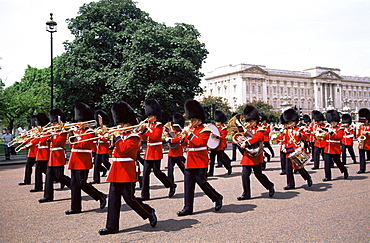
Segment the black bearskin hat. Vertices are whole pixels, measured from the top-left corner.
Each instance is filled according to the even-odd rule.
[[[366,122],[366,120],[370,121],[370,113],[369,109],[365,108],[361,108],[358,112],[359,119],[358,117],[359,122],[363,122],[362,123]]]
[[[312,120],[313,118],[316,122],[319,121],[325,121],[324,115],[319,111],[317,110],[313,110],[312,113]]]
[[[172,120],[173,124],[177,124],[181,126],[183,128],[185,124],[185,118],[183,117],[184,116],[178,113],[176,113],[172,116]]]
[[[281,114],[279,118],[279,122],[282,124],[285,124],[286,122],[284,119],[283,114]]]
[[[267,115],[261,112],[260,115],[260,119],[261,117],[260,121],[267,121]]]
[[[58,108],[53,108],[55,109],[50,110],[50,122],[58,122],[58,115],[60,118],[60,122],[61,120],[64,124],[66,121],[66,117],[62,109]]]
[[[162,114],[159,102],[157,100],[153,99],[147,99],[145,103],[145,112],[146,116],[156,116],[158,120],[159,119],[162,117]]]
[[[327,111],[326,115],[326,119],[328,123],[335,122],[340,122],[340,115],[338,111],[334,110],[331,110]]]
[[[311,122],[311,119],[309,115],[306,114],[302,116],[304,122],[306,123]]]
[[[225,123],[227,120],[227,118],[225,114],[220,110],[216,110],[214,113],[214,120],[217,122]]]
[[[292,108],[288,109],[283,112],[283,119],[284,119],[286,123],[291,121],[296,122],[300,121],[299,120],[299,115],[296,109]]]
[[[189,100],[186,101],[184,107],[187,119],[195,118],[200,119],[203,123],[205,120],[205,113],[203,107],[198,101],[189,99]]]
[[[257,108],[252,105],[246,105],[245,109],[244,107],[244,112],[243,112],[246,123],[247,122],[251,120],[256,120],[258,122],[260,119],[260,114],[257,109]]]
[[[350,114],[343,114],[342,117],[342,123],[347,123],[351,124],[352,122],[352,118]]]
[[[94,113],[94,117],[98,125],[98,126],[103,125],[109,125],[110,120],[108,114],[103,110],[96,110]],[[101,116],[102,120],[102,124],[99,123],[99,115]]]
[[[123,101],[118,101],[112,105],[111,110],[115,124],[117,125],[120,123],[129,123],[130,125],[134,125],[138,124],[134,111],[130,105]]]
[[[92,120],[94,119],[93,112],[90,107],[86,104],[81,102],[79,102],[75,104],[74,110],[75,114],[74,118],[76,122],[80,121],[82,122]]]
[[[42,127],[48,124],[49,122],[50,121],[48,116],[44,113],[38,113],[36,116],[36,118],[37,126],[41,126]]]
[[[36,127],[37,126],[37,122],[36,115],[32,115],[30,119],[31,128],[32,127]]]

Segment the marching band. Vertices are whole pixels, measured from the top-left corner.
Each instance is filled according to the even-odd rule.
[[[99,208],[104,209],[108,202],[106,227],[98,232],[102,235],[118,233],[119,229],[121,198],[143,219],[149,219],[150,226],[155,227],[157,223],[155,209],[142,202],[150,199],[150,175],[152,171],[169,191],[168,198],[174,197],[177,188],[174,177],[174,168],[176,164],[184,174],[184,208],[177,212],[178,216],[192,215],[194,211],[194,201],[195,183],[215,204],[215,211],[221,210],[223,203],[223,196],[213,188],[207,180],[207,176],[213,176],[216,156],[219,165],[223,164],[229,176],[232,170],[231,161],[237,160],[234,153],[231,160],[225,152],[229,133],[234,146],[242,153],[241,163],[242,167],[241,179],[243,192],[236,200],[246,200],[251,198],[250,176],[253,170],[257,179],[268,191],[269,197],[273,197],[275,190],[274,183],[263,173],[263,169],[274,153],[270,143],[280,147],[281,175],[286,175],[287,186],[282,189],[287,190],[295,189],[294,172],[299,173],[310,188],[314,184],[305,166],[312,159],[314,163],[313,171],[320,168],[320,155],[324,162],[324,181],[331,181],[333,164],[336,164],[345,179],[349,176],[346,166],[346,150],[350,154],[353,164],[357,163],[353,146],[354,140],[358,140],[359,161],[360,167],[358,173],[366,173],[366,156],[370,151],[370,111],[366,107],[358,111],[360,125],[355,127],[349,114],[341,114],[335,110],[326,111],[324,115],[321,111],[313,110],[311,116],[306,114],[301,118],[295,108],[286,109],[280,117],[280,125],[273,127],[266,123],[267,117],[254,106],[246,105],[242,114],[235,114],[228,122],[225,114],[219,110],[215,112],[215,124],[207,124],[203,107],[197,100],[187,100],[184,106],[185,114],[175,113],[165,125],[158,121],[162,115],[159,102],[155,99],[146,99],[145,104],[145,113],[148,118],[139,123],[134,111],[130,105],[123,101],[115,102],[110,109],[116,126],[109,128],[109,114],[102,110],[98,110],[94,113],[88,105],[80,102],[75,104],[74,111],[75,123],[67,123],[64,112],[60,108],[51,109],[49,116],[44,113],[31,116],[31,129],[8,143],[12,145],[18,144],[17,151],[28,149],[28,153],[24,179],[19,185],[31,185],[32,166],[36,163],[35,186],[30,192],[44,191],[44,197],[39,200],[40,204],[54,200],[54,182],[60,182],[62,187],[67,186],[71,191],[71,207],[65,214],[77,214],[82,212],[81,190],[100,203]],[[108,195],[96,189],[93,185],[101,182],[100,171],[104,174],[109,170],[106,181],[110,183]],[[161,172],[161,161],[163,157],[163,142],[168,143],[168,175]],[[139,161],[143,167],[141,197],[135,197],[135,186],[139,179],[141,173]],[[142,141],[146,141],[146,147],[142,161],[140,154]],[[90,169],[93,169],[93,182],[87,182]],[[64,167],[67,163],[71,177],[64,174]],[[65,147],[67,142],[70,148],[69,161]],[[42,173],[46,174],[45,187],[42,178]],[[189,124],[185,126],[187,118]],[[268,148],[269,153],[263,149]]]

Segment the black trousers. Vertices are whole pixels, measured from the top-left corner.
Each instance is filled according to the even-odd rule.
[[[43,177],[42,175],[43,173],[46,174],[47,162],[49,161],[36,161],[35,178],[35,190],[42,191],[43,189]]]
[[[230,160],[223,150],[211,150],[210,155],[210,164],[208,173],[209,175],[213,175],[214,173],[214,169],[216,156],[217,156],[218,166],[223,165],[228,171],[231,167]],[[225,157],[226,155],[227,157],[227,158]]]
[[[94,164],[93,177],[93,181],[97,183],[100,183],[100,172],[109,170],[111,165],[108,160],[109,156],[108,154],[97,154],[95,155]],[[105,167],[102,166],[104,165]]]
[[[199,168],[197,169],[185,169],[184,172],[184,202],[185,204],[184,209],[188,211],[189,212],[193,212],[194,197],[195,189],[195,184],[196,182],[199,186],[208,197],[214,202],[219,199],[220,199],[221,195],[207,182],[207,168]]]
[[[123,183],[114,183],[110,183],[108,201],[108,212],[107,217],[106,228],[111,230],[118,231],[119,229],[119,225],[121,202],[121,196],[122,196],[127,205],[133,209],[139,216],[145,219],[149,218],[151,214],[154,209],[148,205],[143,203],[141,199],[134,197],[135,189],[135,182]]]
[[[274,185],[262,171],[262,164],[257,164],[259,165],[243,165],[241,178],[242,176],[242,182],[243,192],[242,196],[247,197],[251,197],[250,177],[253,169],[254,174],[257,179],[267,190],[271,189]]]
[[[287,186],[290,186],[295,187],[295,183],[293,171],[292,161],[288,158],[286,158],[286,170],[287,182]],[[304,180],[309,180],[307,179],[311,178],[311,177],[307,171],[303,168],[297,170]]]
[[[27,161],[26,163],[25,170],[24,183],[27,184],[31,184],[32,167],[36,164],[36,157],[27,157]]]
[[[340,169],[341,173],[347,172],[347,168],[345,168],[340,159],[340,154],[330,154],[324,153],[324,159],[325,165],[324,163],[325,174],[325,178],[331,179],[331,166],[333,163],[334,162],[337,166]]]
[[[243,150],[236,144],[232,144],[232,157],[231,161],[236,161],[236,150],[238,149],[241,154],[243,155]]]
[[[71,182],[71,178],[65,175],[64,174],[64,166],[47,166],[45,183],[44,198],[51,200],[55,199],[54,198],[54,186],[53,188],[54,181],[59,182],[65,185],[69,188],[71,188],[70,184]]]
[[[170,181],[170,179],[162,172],[160,168],[161,160],[144,160],[143,179],[141,196],[146,198],[150,198],[150,194],[149,190],[150,184],[150,174],[153,167],[153,169],[154,175],[161,181],[166,188],[168,188],[174,185],[174,183]]]
[[[280,151],[280,157],[281,169],[282,173],[286,173],[286,153],[285,153],[282,151]]]
[[[360,170],[362,171],[366,171],[366,153],[370,151],[369,150],[359,149],[359,153],[360,165]]]
[[[264,148],[267,148],[270,152],[272,157],[276,156],[275,155],[273,148],[272,149],[270,141],[266,141],[262,144],[264,144]]]
[[[342,144],[341,146],[342,152],[342,164],[345,165],[346,165],[346,151],[347,149],[351,157],[353,162],[356,163],[356,157],[354,152],[353,145],[346,145]]]
[[[170,181],[174,184],[174,166],[177,164],[181,171],[184,173],[184,168],[185,158],[184,156],[180,156],[176,157],[168,156],[168,166],[167,176]]]
[[[320,153],[323,158],[324,147],[320,148],[315,146],[313,148],[313,155],[314,163],[314,167],[319,168],[320,166]]]
[[[87,181],[89,170],[71,170],[71,181],[70,185],[71,191],[71,210],[76,211],[81,211],[82,209],[81,194],[81,190],[82,190],[87,194],[97,201],[98,200],[102,198],[104,194],[98,190],[90,184],[87,183]]]

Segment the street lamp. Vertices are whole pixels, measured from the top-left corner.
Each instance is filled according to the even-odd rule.
[[[51,69],[50,67],[51,75],[50,85],[51,87],[51,109],[53,109],[53,33],[56,32],[57,32],[57,24],[54,20],[53,22],[53,13],[50,13],[50,20],[46,22],[46,31],[50,32],[51,36]]]

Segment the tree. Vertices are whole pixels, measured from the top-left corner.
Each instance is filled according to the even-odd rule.
[[[16,82],[11,86],[4,89],[2,87],[0,102],[0,119],[3,125],[8,127],[12,130],[15,126],[28,127],[29,125],[29,120],[32,114],[36,112],[44,112],[48,113],[48,109],[50,105],[50,89],[49,84],[50,76],[50,72],[49,68],[39,69],[28,66],[22,79],[21,82]]]
[[[266,114],[268,123],[277,123],[279,120],[280,113],[276,112],[270,110],[274,108],[270,105],[261,101],[252,101],[254,102],[247,103],[248,105],[252,105],[256,107],[260,113],[262,113]],[[239,105],[236,110],[237,113],[242,114],[246,105],[246,104],[242,104],[244,105]]]
[[[223,111],[228,118],[231,118],[232,115],[231,108],[228,103],[228,102],[225,98],[219,97],[210,96],[206,97],[203,97],[203,99],[200,103],[202,104],[206,111],[207,112],[208,110],[208,121],[206,122],[209,122],[213,120],[213,115],[215,110],[219,110]]]
[[[183,105],[187,99],[192,98],[202,91],[199,86],[202,75],[199,70],[208,53],[204,44],[198,41],[200,34],[192,25],[184,24],[176,24],[173,28],[157,23],[150,18],[148,14],[142,11],[130,0],[100,0],[102,1],[85,4],[80,8],[79,16],[68,20],[69,28],[75,37],[74,41],[65,43],[66,51],[57,61],[58,70],[57,83],[60,90],[57,101],[65,110],[71,110],[73,105],[77,101],[82,101],[96,108],[110,109],[111,104],[119,100],[123,100],[130,104],[141,115],[143,114],[144,103],[147,98],[156,98],[161,105],[164,120],[176,112],[183,112]]]

